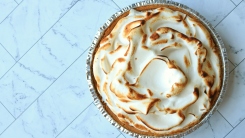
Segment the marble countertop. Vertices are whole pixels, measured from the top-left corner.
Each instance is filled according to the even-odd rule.
[[[87,53],[95,34],[99,28],[112,14],[124,7],[138,1],[136,0],[26,0],[1,0],[0,3],[0,138],[100,138],[128,138],[132,136],[122,133],[114,127],[103,117],[95,106],[88,88],[85,73],[85,65]],[[219,108],[214,114],[209,121],[197,130],[185,138],[240,138],[245,137],[245,90],[245,60],[245,1],[239,0],[176,0],[194,9],[207,18],[220,34],[223,39],[228,52],[230,71],[230,77],[227,92],[224,99]]]

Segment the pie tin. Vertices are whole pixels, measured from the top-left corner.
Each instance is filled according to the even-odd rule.
[[[221,90],[219,95],[215,103],[208,113],[202,118],[203,119],[190,128],[183,132],[176,134],[165,136],[161,136],[159,137],[166,138],[171,138],[182,137],[194,131],[206,122],[207,122],[214,112],[215,112],[222,101],[224,97],[226,89],[229,74],[228,61],[226,49],[222,40],[220,36],[212,26],[204,17],[194,10],[190,8],[185,5],[169,0],[146,0],[148,1],[143,1],[135,3],[124,8],[112,15],[97,32],[90,48],[88,52],[86,64],[86,74],[89,88],[91,93],[94,100],[94,103],[105,118],[114,126],[121,131],[132,136],[142,138],[153,138],[156,136],[149,136],[135,133],[128,130],[122,126],[113,119],[110,114],[108,114],[103,105],[99,97],[99,94],[93,84],[92,77],[92,73],[91,69],[92,63],[92,57],[96,47],[98,44],[104,32],[111,23],[118,17],[124,13],[132,9],[143,6],[158,4],[163,5],[167,5],[179,8],[194,16],[196,18],[203,24],[210,33],[212,36],[215,43],[219,48],[221,55],[222,64],[223,72],[223,77]]]

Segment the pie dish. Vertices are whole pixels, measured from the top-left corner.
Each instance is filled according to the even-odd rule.
[[[172,1],[147,1],[134,4],[113,15],[98,33],[90,49],[87,62],[87,79],[96,104],[103,114],[111,123],[125,132],[135,136],[182,136],[193,131],[208,119],[221,101],[224,94],[227,78],[227,59],[225,49],[222,41],[219,36],[208,22],[198,13],[183,5]]]

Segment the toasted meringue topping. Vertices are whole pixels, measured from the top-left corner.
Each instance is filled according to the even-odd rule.
[[[130,10],[129,15],[120,19],[109,35],[104,37],[100,42],[99,47],[94,56],[93,67],[94,78],[96,82],[97,88],[103,100],[120,120],[142,131],[148,131],[158,133],[165,133],[183,128],[198,120],[210,109],[212,97],[215,93],[219,91],[221,84],[219,58],[213,41],[211,36],[202,24],[183,13],[166,8],[159,8],[154,10],[142,11]]]

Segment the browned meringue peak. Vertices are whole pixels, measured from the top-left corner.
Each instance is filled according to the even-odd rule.
[[[165,114],[164,112],[160,112],[157,114],[153,114],[151,113],[146,115],[140,114],[136,115],[136,118],[144,124],[151,129],[155,130],[156,131],[163,131],[168,130],[174,127],[179,125],[184,121],[185,117],[181,111],[177,111],[177,112],[170,114]]]
[[[167,97],[168,98],[175,95],[178,95],[182,90],[185,86],[187,82],[187,79],[185,75],[175,63],[171,61],[166,57],[160,57],[158,56],[150,61],[145,67],[142,71],[138,79],[139,82],[135,82],[138,84],[137,87],[145,87],[152,91],[154,97],[155,92],[159,92],[163,96]],[[148,76],[151,76],[156,79],[152,79],[151,82],[146,81],[144,81],[150,77]]]
[[[126,105],[122,107],[120,104],[118,104],[116,105],[128,114],[137,114],[135,113],[146,114],[144,115],[148,114],[149,110],[153,107],[156,102],[161,101],[158,99],[146,99],[139,101],[135,100],[137,101],[131,101],[128,103],[123,105]],[[139,108],[140,107],[142,108]]]
[[[157,133],[168,132],[183,128],[196,121],[205,113],[210,109],[210,101],[215,92],[219,89],[221,84],[220,75],[219,61],[214,44],[209,33],[200,23],[183,13],[166,8],[158,8],[158,9],[141,12],[132,9],[127,17],[120,19],[109,35],[104,37],[101,41],[99,47],[94,56],[93,67],[93,71],[97,89],[101,96],[103,101],[105,101],[114,114],[124,123],[143,131],[153,131]]]

